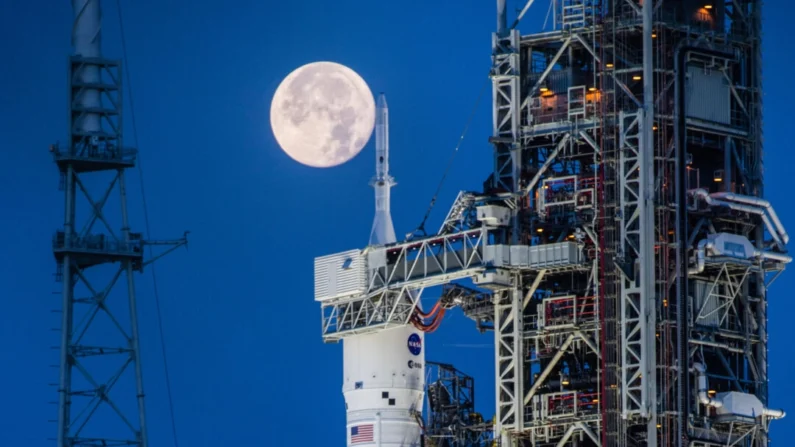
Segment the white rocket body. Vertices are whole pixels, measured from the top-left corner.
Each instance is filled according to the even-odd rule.
[[[344,378],[343,391],[347,413],[347,445],[354,447],[419,447],[421,436],[420,428],[417,418],[422,410],[425,383],[424,370],[425,357],[424,334],[411,325],[371,334],[366,334],[347,337],[343,340],[343,374]],[[382,94],[378,97],[376,123],[376,175],[370,184],[375,188],[376,212],[370,238],[370,244],[385,244],[397,242],[390,212],[390,189],[395,183],[388,170],[388,111],[385,98]]]

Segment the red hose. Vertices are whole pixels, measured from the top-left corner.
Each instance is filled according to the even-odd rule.
[[[418,329],[426,333],[431,333],[435,331],[440,326],[444,316],[446,309],[442,308],[433,316],[432,320],[429,324],[425,324],[422,318],[417,315],[412,320],[412,324]]]

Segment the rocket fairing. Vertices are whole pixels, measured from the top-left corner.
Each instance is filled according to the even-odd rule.
[[[410,325],[374,333],[351,336],[343,339],[343,392],[347,413],[346,437],[348,446],[359,447],[419,447],[421,442],[421,431],[417,418],[421,416],[425,382],[425,372],[424,333]],[[376,173],[370,184],[375,188],[375,216],[370,237],[370,245],[381,245],[397,242],[390,212],[390,189],[396,183],[389,173],[388,110],[384,94],[380,94],[377,102],[376,117]]]

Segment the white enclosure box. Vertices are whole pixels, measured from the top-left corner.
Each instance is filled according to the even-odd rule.
[[[498,226],[505,226],[509,224],[510,216],[510,211],[508,208],[494,205],[488,205],[484,206],[476,207],[477,216],[477,220],[484,223],[487,226],[495,227]]]
[[[711,256],[724,256],[742,259],[749,259],[755,257],[755,249],[753,245],[746,237],[740,235],[728,233],[709,234],[708,239],[713,245]]]
[[[358,250],[350,250],[344,252],[315,258],[314,264],[315,300],[320,302],[332,299],[359,295],[365,293],[367,286],[367,268],[366,257]]]
[[[716,408],[716,413],[720,415],[728,415],[750,417],[756,418],[762,416],[764,412],[764,406],[761,402],[755,395],[738,392],[726,392],[724,393],[719,393],[715,396],[723,403],[722,407]]]
[[[498,269],[494,271],[485,272],[473,277],[473,282],[477,285],[484,288],[495,290],[499,290],[512,285],[512,279],[509,271]]]

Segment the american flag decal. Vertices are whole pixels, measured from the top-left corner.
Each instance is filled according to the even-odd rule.
[[[368,424],[364,425],[352,426],[350,430],[351,434],[351,444],[354,444],[368,442],[373,442],[374,438],[374,432],[372,424]]]

